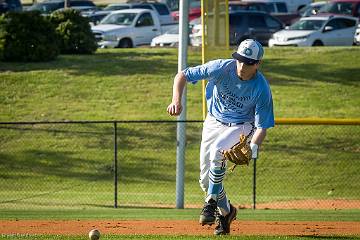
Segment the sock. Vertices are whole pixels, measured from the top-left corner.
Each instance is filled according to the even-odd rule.
[[[218,200],[218,196],[222,187],[222,183],[225,173],[225,168],[223,169],[216,169],[210,168],[209,175],[209,183],[208,194],[206,200],[207,203],[210,199],[212,199],[216,201]]]
[[[230,213],[230,205],[226,195],[226,193],[224,189],[222,184],[221,183],[221,188],[219,193],[218,196],[218,201],[217,205],[221,215],[224,216],[225,216]]]

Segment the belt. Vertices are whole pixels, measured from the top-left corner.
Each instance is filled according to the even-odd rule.
[[[217,119],[216,120],[216,121],[226,126],[230,127],[244,124],[246,122],[232,123],[226,123],[221,121]]]

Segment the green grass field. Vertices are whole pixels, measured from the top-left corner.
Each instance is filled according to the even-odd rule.
[[[119,124],[119,209],[113,209],[113,131],[112,124],[8,126],[0,126],[0,219],[137,219],[141,218],[150,219],[197,219],[199,209],[188,209],[182,210],[127,207],[125,205],[154,205],[161,204],[175,206],[175,124],[163,124]],[[88,56],[63,55],[53,62],[43,63],[10,63],[0,62],[0,121],[121,120],[171,120],[165,109],[171,99],[172,82],[177,69],[177,49],[159,49],[139,48],[131,49],[97,50],[97,54]],[[307,199],[360,199],[359,127],[339,126],[294,126],[280,125],[270,131],[258,167],[258,203]],[[318,48],[267,48],[261,69],[269,80],[273,91],[275,114],[277,118],[295,117],[336,118],[360,118],[359,105],[360,47],[355,47]],[[360,210],[251,210],[241,210],[240,220],[300,220],[359,221]],[[187,124],[188,133],[185,190],[185,204],[201,204],[203,196],[198,186],[198,152],[201,129],[201,123]],[[235,203],[251,203],[251,169],[239,168],[226,177],[227,191]],[[201,85],[188,85],[187,118],[194,120],[201,120]],[[0,236],[1,239],[82,239],[51,236]],[[189,53],[189,66],[200,64],[200,49],[192,49]],[[233,51],[218,51],[213,55],[225,58]],[[156,239],[195,239],[179,236]],[[138,236],[136,239],[151,239],[156,237]],[[333,196],[327,194],[330,189],[335,189]],[[118,236],[107,236],[108,240]]]
[[[140,48],[127,50],[123,49],[107,50],[99,50],[95,55],[87,56],[61,55],[56,61],[45,63],[0,63],[1,78],[0,83],[0,94],[1,121],[86,120],[147,120],[151,119],[166,120],[171,119],[166,112],[166,107],[171,99],[172,89],[172,82],[177,70],[177,49],[154,49]],[[358,60],[360,55],[360,47],[326,47],[324,48],[286,48],[266,49],[264,60],[261,70],[270,81],[273,90],[275,117],[360,118],[358,107],[360,103],[358,77],[360,73]],[[188,119],[201,119],[201,84],[188,85]],[[189,65],[193,66],[200,63],[200,50],[189,51]],[[225,58],[229,57],[232,51],[219,51],[213,55]]]

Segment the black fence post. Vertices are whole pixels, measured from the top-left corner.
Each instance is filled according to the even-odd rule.
[[[114,208],[117,208],[118,204],[118,178],[117,180],[118,174],[118,168],[117,163],[118,165],[117,152],[117,123],[118,122],[114,121],[114,157]]]
[[[255,210],[256,208],[256,159],[253,159],[253,200],[252,209]]]

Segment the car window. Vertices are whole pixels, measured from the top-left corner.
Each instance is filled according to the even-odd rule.
[[[331,26],[334,30],[341,29],[341,27],[339,23],[338,19],[332,19],[334,20],[330,20],[326,25],[327,26]]]
[[[244,20],[245,20],[243,16],[239,15],[230,15],[229,18],[229,27],[235,30],[235,29],[237,30],[241,29],[241,28],[244,24]]]
[[[248,10],[255,11],[253,10],[258,11],[263,11],[263,9],[258,5],[249,5],[248,8]]]
[[[330,26],[333,27],[334,30],[342,29],[354,26],[356,22],[349,19],[345,19],[337,18],[338,19],[333,19],[326,24],[326,26]]]
[[[360,4],[357,5],[357,10],[355,12],[355,16],[358,16],[356,17],[360,16]]]
[[[18,0],[11,0],[3,1],[5,0],[0,0],[0,3],[3,3],[1,2],[5,3],[5,1],[8,5],[15,6],[21,6],[21,2]]]
[[[138,27],[153,26],[154,24],[153,19],[150,13],[143,13],[139,18],[137,21],[136,26]]]
[[[289,27],[290,30],[320,30],[323,25],[325,21],[326,20],[300,20],[298,21]]]
[[[56,2],[50,3],[50,2],[48,3],[40,3],[32,5],[28,10],[31,11],[39,11],[43,13],[50,13],[60,8],[62,8],[64,7],[64,3],[62,2]]]
[[[168,9],[165,5],[159,4],[155,4],[152,6],[154,6],[159,14],[160,15],[169,15],[170,13]]]
[[[287,12],[287,8],[286,4],[282,2],[283,3],[276,3],[276,5],[278,12],[285,13]]]
[[[273,3],[267,3],[267,7],[270,13],[271,11],[271,13],[275,12],[275,7]]]
[[[280,23],[275,19],[269,16],[265,16],[265,20],[266,24],[269,28],[275,28],[280,29],[281,27],[281,23]]]
[[[342,14],[351,15],[352,13],[352,3],[342,2],[336,2],[334,3],[329,3],[324,5],[319,11],[321,13],[329,13]]]
[[[129,9],[130,7],[126,5],[113,5],[111,6],[112,5],[105,7],[104,10],[107,11],[113,11],[118,10]]]
[[[95,6],[95,4],[93,2],[89,1],[70,1],[70,6]]]
[[[347,19],[341,19],[342,24],[346,27],[344,28],[351,27],[352,27],[356,25],[356,21],[355,20]]]
[[[168,7],[169,7],[171,11],[178,11],[179,7],[179,0],[167,0],[166,3]]]
[[[114,14],[111,14],[104,18],[101,22],[101,24],[107,24],[124,25],[131,25],[134,20],[135,16],[136,18],[136,13],[118,13]]]
[[[229,4],[229,11],[243,10],[256,11],[266,11],[265,7],[261,6],[263,5],[253,4],[244,5],[236,4]]]
[[[249,15],[249,27],[256,28],[267,28],[267,26],[266,22],[264,18],[264,16],[258,15]]]

